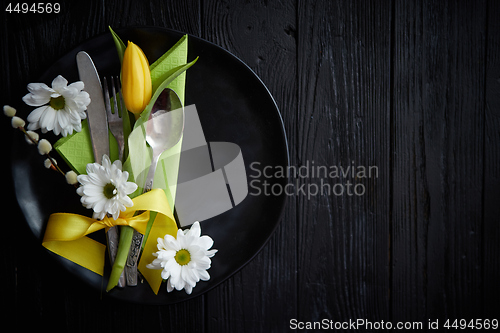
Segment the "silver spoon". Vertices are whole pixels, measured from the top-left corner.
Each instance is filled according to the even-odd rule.
[[[176,145],[182,137],[184,126],[184,110],[181,102],[177,94],[173,90],[166,88],[158,97],[153,107],[148,121],[146,124],[146,141],[152,149],[152,162],[147,175],[145,183],[144,192],[150,191],[153,187],[155,171],[160,157],[162,153]],[[137,263],[142,243],[143,235],[136,231],[134,233],[125,270],[128,286],[137,286]]]

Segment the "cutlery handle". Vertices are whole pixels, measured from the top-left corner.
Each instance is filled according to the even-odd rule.
[[[118,233],[118,229],[115,225],[115,227],[111,227],[106,233],[109,253],[109,254],[111,266],[113,265],[116,257],[118,246],[119,237]],[[125,277],[123,273],[122,273],[119,279],[118,283],[118,287],[125,287]]]
[[[161,152],[160,154],[156,153],[153,150],[153,157],[152,162],[147,175],[146,177],[144,189],[143,193],[147,192],[152,190],[153,186],[155,173]]]
[[[142,248],[143,235],[138,232],[134,230],[131,244],[125,268],[126,281],[128,286],[137,286],[138,274],[137,267],[138,259],[140,254],[141,246]]]
[[[128,286],[137,286],[137,277],[138,273],[137,268],[137,264],[140,253],[141,247],[142,247],[143,235],[138,232],[134,230],[134,232],[125,268],[125,273]],[[156,153],[153,149],[153,156],[151,165],[148,172],[146,179],[143,193],[151,191],[153,187],[154,177],[158,161],[161,153]]]

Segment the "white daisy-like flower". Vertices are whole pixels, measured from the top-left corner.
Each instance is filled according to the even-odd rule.
[[[122,170],[122,165],[121,161],[117,160],[111,164],[109,157],[104,155],[102,161],[102,165],[95,163],[88,163],[86,169],[88,175],[80,175],[76,178],[81,185],[77,190],[77,193],[82,196],[81,201],[85,208],[94,209],[93,218],[101,220],[108,214],[111,214],[115,220],[119,217],[120,211],[125,211],[127,207],[132,207],[133,203],[128,195],[132,193],[137,189],[137,185],[133,182],[128,182],[129,173]]]
[[[179,229],[176,238],[168,234],[163,238],[158,238],[158,251],[152,255],[158,257],[152,263],[147,265],[147,268],[154,269],[162,269],[161,276],[164,279],[168,279],[167,284],[167,291],[180,290],[185,289],[187,294],[191,294],[192,290],[200,280],[206,281],[210,279],[210,275],[207,271],[211,266],[211,258],[218,251],[214,249],[210,250],[213,244],[213,239],[205,235],[200,237],[201,231],[199,222],[195,222],[190,229],[183,231]]]
[[[28,130],[35,130],[41,128],[43,134],[51,130],[57,135],[67,136],[75,131],[81,132],[81,120],[86,118],[85,110],[90,103],[90,97],[88,93],[84,91],[84,84],[81,80],[68,85],[68,81],[59,74],[52,82],[52,88],[43,83],[31,83],[27,86],[29,93],[23,97],[23,101],[28,105],[38,107],[31,112],[27,119],[29,123]]]

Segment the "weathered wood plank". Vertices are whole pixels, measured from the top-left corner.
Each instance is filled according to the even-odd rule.
[[[483,226],[483,248],[482,259],[483,279],[482,292],[484,296],[483,305],[483,318],[496,318],[500,312],[500,289],[497,284],[500,277],[500,266],[499,262],[500,254],[500,225],[499,221],[500,213],[499,199],[500,195],[500,23],[498,19],[500,15],[500,3],[496,1],[489,1],[487,7],[488,13],[487,42],[486,75],[486,100],[484,122],[484,170],[483,185],[484,189],[483,202],[484,211]]]
[[[208,1],[203,2],[202,37],[221,46],[237,56],[256,72],[273,95],[284,119],[290,147],[291,163],[295,163],[295,151],[296,143],[295,132],[297,107],[296,58],[295,26],[296,10],[293,2],[270,1],[262,3],[235,0],[222,2]],[[295,254],[297,250],[295,237],[297,220],[295,202],[295,198],[291,197],[288,202],[287,208],[280,224],[270,240],[259,254],[237,274],[219,287],[207,294],[207,330],[216,332],[281,332],[288,328],[288,319],[295,317],[296,297]]]
[[[482,283],[481,259],[483,131],[485,35],[485,2],[467,2],[395,1],[393,108],[393,156],[392,265],[393,269],[392,294],[393,318],[399,320],[419,320],[452,318],[481,317],[482,301],[479,291]]]
[[[328,1],[320,2],[298,1],[298,52],[299,112],[297,122],[298,165],[318,166],[355,168],[356,174],[298,178],[307,187],[316,185],[323,189],[324,182],[332,188],[325,186],[323,194],[310,197],[299,195],[298,259],[298,318],[304,321],[319,321],[323,319],[342,321],[359,318],[374,320],[389,320],[389,193],[390,81],[390,2],[377,4],[360,1]],[[360,167],[376,166],[378,174],[373,173],[371,178],[358,173]],[[354,194],[354,185],[360,185],[357,189],[359,195]]]
[[[199,0],[179,1],[170,1],[154,0],[141,2],[131,1],[108,1],[104,1],[103,16],[103,22],[105,29],[112,21],[114,28],[128,27],[133,26],[147,26],[162,27],[172,29],[199,36],[201,27],[201,21],[200,17],[201,11],[200,6],[201,2]]]

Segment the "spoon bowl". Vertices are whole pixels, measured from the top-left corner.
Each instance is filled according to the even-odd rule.
[[[184,128],[184,109],[178,96],[173,90],[166,88],[158,97],[151,111],[149,119],[146,125],[146,141],[152,149],[153,155],[152,162],[145,183],[145,192],[153,189],[154,175],[159,158],[163,152],[171,148],[177,144],[181,138]]]

